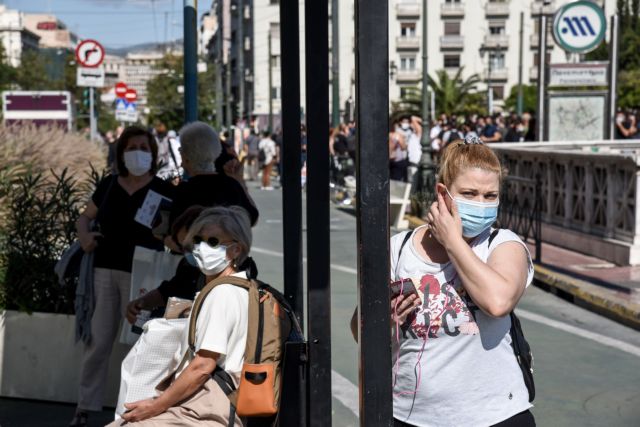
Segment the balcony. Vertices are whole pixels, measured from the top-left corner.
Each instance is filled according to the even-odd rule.
[[[440,44],[441,50],[456,50],[464,48],[464,37],[460,35],[446,35],[440,37]]]
[[[416,82],[420,80],[422,76],[421,75],[421,71],[417,69],[409,70],[403,70],[401,69],[397,71],[397,81],[400,82]]]
[[[492,17],[504,16],[508,16],[510,11],[510,3],[507,1],[500,2],[487,2],[485,8],[485,12],[487,17],[491,16]]]
[[[490,34],[485,36],[484,41],[484,48],[508,48],[509,40],[508,36],[504,34]]]
[[[537,48],[539,44],[539,34],[532,34],[530,37],[530,46],[533,48]],[[551,34],[547,34],[547,49],[552,49],[554,46],[554,40],[552,35]]]
[[[420,16],[421,8],[421,4],[417,2],[408,2],[398,3],[396,6],[396,13],[399,18],[416,18]]]
[[[441,3],[441,17],[456,17],[460,18],[465,16],[464,4],[460,2],[453,2],[449,3]]]
[[[542,1],[537,0],[531,3],[531,15],[536,16],[541,14],[541,12],[546,15],[553,15],[556,10],[555,1],[551,0],[550,4],[544,5]]]
[[[420,37],[396,37],[396,48],[399,50],[419,50],[420,46]]]
[[[484,73],[483,74],[483,79],[485,80],[496,81],[504,81],[508,79],[508,68],[504,67],[504,68],[495,69],[491,69],[491,71],[489,74],[489,69],[485,69]]]

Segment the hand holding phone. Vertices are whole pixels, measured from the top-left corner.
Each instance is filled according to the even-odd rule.
[[[406,297],[412,294],[418,295],[416,287],[411,279],[401,279],[403,280],[392,282],[390,285],[390,297],[395,298],[401,294]]]

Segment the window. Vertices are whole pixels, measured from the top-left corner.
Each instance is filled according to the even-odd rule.
[[[539,55],[538,53],[534,53],[534,66],[538,66],[539,64]],[[546,64],[549,64],[551,61],[551,55],[552,54],[548,53],[546,55]]]
[[[404,38],[416,37],[416,24],[414,23],[402,23],[401,26],[401,36]]]
[[[460,3],[461,0],[445,0],[445,3]]]
[[[504,99],[504,86],[492,86],[493,98],[495,100],[500,100]]]
[[[444,23],[444,34],[447,35],[460,35],[460,23],[459,21],[451,22],[453,21],[448,21]]]
[[[272,87],[271,90],[271,95],[272,99],[280,99],[280,87]]]
[[[413,57],[401,57],[400,60],[400,69],[403,70],[415,70],[416,68],[416,60],[415,56]]]
[[[444,68],[459,68],[460,66],[460,55],[444,55]]]
[[[505,27],[504,23],[498,24],[494,23],[490,23],[489,27],[489,31],[491,35],[504,35],[505,33]]]
[[[491,52],[489,55],[489,59],[491,67],[491,69],[496,70],[502,69],[505,68],[505,57],[504,53],[500,52]]]
[[[271,67],[274,68],[280,68],[280,56],[278,55],[272,55],[271,58]]]

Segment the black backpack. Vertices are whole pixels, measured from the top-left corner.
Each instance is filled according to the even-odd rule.
[[[529,402],[533,402],[535,398],[535,386],[533,376],[533,356],[529,345],[524,336],[520,322],[514,311],[510,311],[511,327],[510,331],[511,339],[511,344],[517,361],[523,376],[524,382],[529,394]],[[407,231],[399,251],[397,263],[399,262],[402,250],[413,234],[412,231]],[[489,247],[500,230],[496,229],[492,231],[488,241]]]

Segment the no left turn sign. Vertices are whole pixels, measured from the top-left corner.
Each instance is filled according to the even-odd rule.
[[[100,66],[103,61],[105,53],[103,46],[95,40],[87,39],[78,44],[76,48],[76,60],[82,67],[93,68]]]

